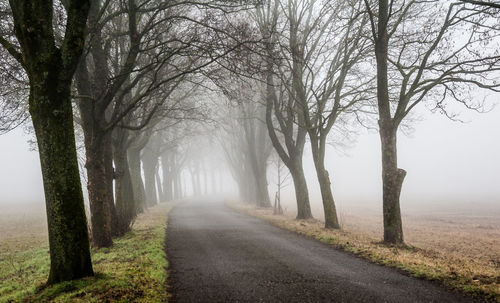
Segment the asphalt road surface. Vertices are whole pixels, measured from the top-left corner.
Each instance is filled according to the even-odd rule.
[[[169,260],[172,301],[177,302],[472,302],[469,298],[446,290],[430,282],[409,277],[393,269],[373,264],[319,242],[273,226],[259,219],[235,212],[222,203],[203,201],[193,201],[180,204],[171,211],[167,230],[167,255]]]

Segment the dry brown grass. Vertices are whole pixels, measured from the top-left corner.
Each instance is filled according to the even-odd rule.
[[[500,267],[500,212],[496,209],[482,209],[470,210],[458,208],[454,209],[435,208],[426,211],[413,209],[406,210],[406,214],[403,218],[405,239],[407,243],[421,248],[428,249],[453,257],[460,258],[472,259],[487,266]],[[351,207],[344,215],[344,230],[362,232],[376,238],[382,236],[382,216],[374,210]]]
[[[275,216],[270,209],[256,209],[251,206],[231,202],[230,206],[245,213],[262,218],[280,227],[305,235],[312,237],[365,258],[373,262],[401,269],[413,276],[430,280],[438,281],[451,288],[460,290],[472,295],[493,300],[500,302],[500,222],[493,216],[461,216],[457,214],[438,214],[431,216],[415,213],[404,218],[407,247],[400,247],[388,246],[381,243],[382,223],[380,216],[374,215],[365,209],[361,209],[357,212],[342,213],[341,217],[343,227],[342,231],[325,230],[321,220],[295,220],[292,213],[288,212],[283,216]]]

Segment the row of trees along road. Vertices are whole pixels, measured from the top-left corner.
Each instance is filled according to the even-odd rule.
[[[138,212],[145,207],[145,191],[138,162],[147,152],[141,154],[152,136],[165,128],[164,120],[196,119],[198,115],[197,106],[186,105],[187,96],[198,83],[188,78],[231,50],[217,48],[221,35],[215,27],[210,26],[210,10],[226,12],[236,7],[215,1],[170,2],[158,1],[135,1],[67,0],[63,1],[1,1],[0,43],[2,47],[2,83],[12,88],[10,94],[2,94],[2,108],[9,111],[2,113],[2,131],[7,131],[19,125],[27,116],[25,111],[29,106],[29,111],[36,135],[43,177],[48,220],[51,266],[48,284],[93,275],[90,253],[89,239],[75,145],[74,120],[82,127],[84,136],[90,210],[91,214],[91,241],[96,248],[112,246],[112,236],[124,235]],[[78,112],[73,117],[72,96],[78,105]],[[26,94],[29,89],[28,107],[20,97]],[[115,192],[113,196],[113,179],[115,183]]]
[[[404,242],[400,207],[400,195],[406,173],[397,163],[397,133],[417,105],[424,103],[452,119],[457,119],[456,114],[447,108],[451,101],[480,112],[485,109],[484,104],[473,97],[479,89],[498,93],[498,33],[496,3],[480,1],[340,1],[290,0],[286,1],[266,1],[252,10],[235,18],[234,22],[246,31],[239,34],[261,38],[258,43],[245,47],[245,56],[234,56],[218,62],[235,75],[229,79],[244,77],[266,84],[265,94],[259,85],[251,85],[253,92],[246,92],[250,96],[262,96],[260,103],[266,106],[265,122],[274,149],[291,173],[297,198],[298,219],[312,218],[307,186],[302,167],[303,150],[308,138],[310,144],[322,197],[326,228],[339,228],[330,176],[324,165],[326,143],[332,138],[348,134],[358,120],[362,126],[378,128],[381,139],[383,195],[384,241],[388,243],[400,244]],[[233,80],[233,86],[238,87],[239,80]]]
[[[35,131],[41,164],[48,218],[51,267],[48,282],[53,283],[92,275],[89,239],[96,248],[112,246],[114,237],[127,233],[137,213],[159,201],[182,196],[181,169],[190,166],[193,176],[199,174],[200,158],[186,135],[208,137],[207,132],[193,131],[192,135],[184,129],[198,129],[192,121],[206,120],[208,112],[196,95],[198,90],[214,89],[225,100],[224,117],[215,117],[222,132],[208,141],[222,138],[227,161],[245,199],[267,207],[270,203],[267,187],[267,166],[273,150],[289,170],[294,185],[299,219],[312,218],[307,184],[302,163],[305,145],[310,144],[322,197],[326,228],[339,228],[331,177],[325,167],[326,147],[332,137],[347,136],[357,124],[377,126],[380,134],[382,154],[384,240],[389,243],[404,243],[399,199],[406,173],[397,163],[397,133],[415,107],[424,101],[451,118],[456,118],[446,105],[454,101],[476,111],[483,109],[483,104],[474,101],[475,88],[498,92],[498,40],[497,3],[481,1],[352,0],[346,1],[297,0],[245,2],[246,6],[220,1],[120,1],[90,0],[38,1],[0,1],[1,84],[9,87],[0,94],[0,130],[5,133],[30,117]],[[85,162],[91,218],[89,238],[77,160],[74,121],[84,134]],[[193,177],[193,188],[201,188],[197,177]]]

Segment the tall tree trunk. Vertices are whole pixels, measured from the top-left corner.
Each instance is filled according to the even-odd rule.
[[[323,206],[325,219],[325,228],[338,229],[340,228],[337,213],[333,196],[329,174],[325,167],[324,161],[325,153],[325,141],[320,142],[321,139],[317,139],[316,134],[310,134],[310,138],[314,163],[322,197]]]
[[[190,170],[191,180],[193,192],[193,196],[197,196],[198,194],[197,182],[196,181],[195,171],[192,167]]]
[[[377,66],[377,101],[379,117],[379,132],[381,140],[382,160],[383,198],[384,240],[386,243],[398,244],[404,243],[402,225],[400,206],[400,195],[404,179],[406,175],[405,171],[397,167],[397,135],[398,123],[392,118],[390,106],[388,76],[388,50],[389,38],[387,28],[389,17],[389,5],[388,0],[380,0],[379,5],[378,28],[378,35],[375,41],[375,50]]]
[[[307,184],[304,173],[301,158],[297,159],[297,158],[290,164],[289,170],[293,180],[296,198],[297,204],[297,219],[309,219],[313,217],[311,211]]]
[[[107,195],[108,197],[107,201],[109,205],[110,215],[111,229],[111,233],[113,237],[118,236],[118,218],[114,201],[114,188],[113,183],[114,177],[113,158],[113,154],[112,139],[111,132],[107,132],[106,137],[104,141],[104,159],[106,175]]]
[[[259,189],[258,197],[263,200],[262,206],[267,207],[271,207],[271,202],[269,196],[267,174],[268,163],[268,159],[271,154],[272,146],[269,137],[267,129],[267,125],[259,120],[260,121],[255,121],[256,129],[257,127],[256,133],[257,151],[256,149],[258,167],[259,171],[260,178],[257,182]],[[260,105],[258,110],[259,116],[265,119],[266,110],[264,106]]]
[[[131,223],[135,218],[137,214],[137,210],[135,201],[131,176],[127,156],[126,140],[127,140],[126,130],[118,129],[114,129],[115,137],[113,147],[113,158],[115,166],[115,188],[116,208],[118,220],[118,235],[122,236],[123,235],[130,230]]]
[[[156,168],[155,177],[156,185],[158,193],[159,200],[158,201],[159,203],[164,202],[166,201],[164,200],[163,199],[164,195],[163,192],[162,181],[160,177],[159,171],[160,169],[158,164],[158,167]]]
[[[250,138],[250,141],[248,145],[249,149],[248,156],[248,165],[251,167],[247,173],[253,177],[253,181],[254,187],[255,192],[253,193],[256,205],[260,207],[271,207],[271,205],[268,191],[267,172],[267,159],[259,154],[265,152],[262,150],[264,147],[261,141],[259,145],[256,145],[254,138]],[[253,134],[250,136],[253,137]]]
[[[146,202],[146,195],[143,181],[141,171],[141,164],[140,157],[141,149],[129,148],[127,154],[128,152],[128,161],[130,169],[130,173],[132,182],[132,190],[134,195],[134,199],[136,204],[136,208],[138,213],[142,213],[147,207]]]
[[[1,45],[22,65],[28,75],[30,87],[29,100],[29,109],[36,135],[41,166],[45,197],[51,262],[48,284],[71,280],[93,275],[88,232],[78,165],[74,132],[71,93],[72,79],[83,49],[85,27],[89,6],[89,1],[69,1],[67,11],[66,36],[61,46],[56,46],[53,30],[53,6],[51,1],[35,1],[17,0],[9,2],[13,17],[15,34],[20,45],[20,52],[2,37]]]
[[[243,194],[243,199],[246,203],[253,204],[257,205],[257,199],[256,192],[257,194],[256,183],[256,178],[255,178],[249,163],[248,162],[248,158],[246,161],[247,163],[245,167],[241,170],[241,187],[242,185],[244,191]]]
[[[112,157],[108,154],[112,153],[111,148],[111,134],[104,130],[105,119],[104,115],[100,116],[96,115],[96,106],[92,100],[82,99],[77,103],[80,110],[81,124],[83,132],[85,144],[85,154],[86,158],[85,167],[87,170],[87,189],[89,196],[90,212],[91,220],[92,243],[94,247],[109,247],[113,245],[111,237],[116,227],[116,212],[113,197],[113,168]],[[82,60],[79,65],[75,74],[76,83],[79,93],[86,95],[90,95],[92,90],[85,60]],[[113,219],[112,214],[115,215]]]
[[[276,134],[273,122],[273,111],[274,103],[277,99],[274,84],[272,62],[268,62],[267,72],[266,97],[266,123],[269,136],[274,147],[282,161],[288,168],[293,179],[298,213],[297,214],[297,219],[308,219],[312,217],[307,184],[304,173],[302,160],[306,134],[305,130],[298,128],[296,140],[293,140],[293,131],[289,132],[289,134],[284,134],[284,136],[289,136],[290,144],[285,144],[288,149],[288,155],[286,152]],[[291,145],[295,142],[295,146]]]
[[[92,242],[93,246],[99,248],[112,246],[112,239],[113,227],[116,227],[116,216],[112,222],[111,214],[115,212],[112,191],[112,182],[110,185],[110,173],[112,178],[112,164],[106,161],[110,161],[109,156],[111,145],[111,139],[110,134],[105,132],[100,126],[103,121],[94,119],[94,104],[88,100],[80,100],[79,105],[85,144],[86,156],[86,166],[88,179],[87,184],[91,217],[91,224]],[[81,63],[76,74],[78,89],[82,91],[90,90],[90,84],[87,80],[85,72],[85,66]]]
[[[155,176],[157,169],[158,163],[158,159],[150,148],[144,148],[142,156],[142,161],[144,172],[145,195],[146,199],[146,203],[147,207],[157,205],[158,203],[156,188]]]
[[[111,133],[106,130],[107,123],[106,118],[106,109],[98,99],[104,93],[107,82],[108,71],[106,67],[107,62],[105,53],[102,47],[102,38],[100,34],[93,32],[93,37],[89,40],[90,56],[82,57],[75,74],[75,81],[79,94],[86,97],[78,99],[86,152],[86,165],[88,177],[87,189],[89,194],[89,200],[91,215],[92,242],[94,247],[108,247],[112,245],[111,237],[116,236],[117,220],[113,194],[113,175],[112,152]],[[100,3],[96,0],[92,0],[91,8],[89,13],[88,26],[90,30],[96,25],[99,12]],[[90,73],[88,67],[91,63],[100,70]]]
[[[172,173],[173,189],[172,195],[174,200],[178,200],[180,197],[180,192],[179,194],[180,188],[180,182],[177,171],[173,171]]]
[[[117,218],[113,194],[113,170],[112,153],[111,134],[103,131],[99,135],[96,128],[88,125],[84,122],[82,126],[84,132],[86,153],[86,165],[88,180],[87,186],[91,215],[91,220],[92,242],[94,247],[108,247],[112,246],[111,236],[115,235],[117,224]],[[86,120],[85,114],[86,110],[81,110],[82,121]]]
[[[173,181],[171,167],[170,158],[168,154],[163,154],[161,157],[163,181],[163,201],[165,202],[173,200]]]
[[[265,164],[263,166],[261,163],[260,167],[256,167],[253,171],[254,180],[255,184],[255,192],[256,202],[259,207],[271,207],[271,204],[269,196],[268,187],[267,176]]]
[[[112,228],[110,211],[110,202],[113,198],[109,196],[109,191],[107,169],[104,160],[104,149],[105,145],[101,143],[102,144],[94,145],[86,144],[86,164],[88,179],[87,189],[88,189],[89,200],[91,216],[91,222],[92,240],[93,246],[99,248],[112,246]]]
[[[380,132],[382,155],[382,167],[383,189],[383,207],[384,229],[384,241],[388,243],[399,244],[404,243],[400,205],[400,196],[404,179],[406,175],[406,171],[397,167],[397,131],[394,129],[386,129],[381,127]]]
[[[177,200],[181,199],[183,195],[182,191],[182,187],[181,180],[179,172],[176,171],[173,178],[174,182],[174,199]]]
[[[76,152],[70,91],[70,86],[59,85],[57,79],[51,79],[49,71],[49,77],[33,82],[30,89],[29,108],[36,135],[42,171],[46,205],[47,219],[49,234],[50,258],[51,262],[48,283],[50,284],[93,275],[89,245],[89,240]],[[54,65],[55,71],[59,68]]]

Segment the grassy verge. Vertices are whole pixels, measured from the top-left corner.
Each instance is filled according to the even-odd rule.
[[[47,287],[43,286],[49,271],[49,261],[48,248],[46,244],[42,247],[34,247],[28,250],[8,254],[0,255],[0,302],[167,302],[166,283],[167,275],[166,271],[167,263],[164,252],[164,244],[167,215],[173,205],[170,203],[157,206],[138,216],[131,231],[123,237],[115,240],[112,248],[93,251],[92,256],[96,277],[88,278],[62,283]]]
[[[500,302],[500,266],[488,266],[469,258],[461,258],[453,257],[428,249],[423,249],[409,245],[402,247],[384,245],[380,240],[358,232],[339,230],[324,230],[324,223],[317,220],[296,220],[290,217],[273,215],[271,209],[256,209],[251,206],[235,203],[228,203],[229,206],[236,210],[265,220],[277,226],[318,240],[366,259],[372,262],[399,269],[415,277],[438,282],[452,289],[458,290],[480,299]]]

